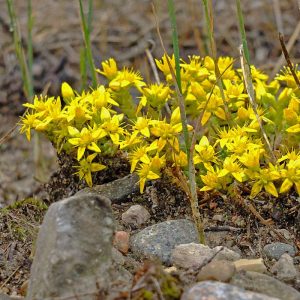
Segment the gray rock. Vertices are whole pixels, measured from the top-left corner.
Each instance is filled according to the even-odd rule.
[[[150,214],[147,209],[140,205],[132,205],[129,209],[122,214],[122,217],[121,217],[124,224],[127,225],[139,226],[145,223],[149,220],[150,216]]]
[[[188,244],[181,244],[176,246],[173,250],[171,256],[171,260],[172,264],[178,267],[186,269],[194,268],[198,268],[211,258],[214,254],[215,252],[209,247],[208,246],[196,243],[190,243]]]
[[[176,246],[172,252],[171,259],[172,264],[178,267],[186,269],[193,268],[198,268],[204,264],[208,261],[215,255],[214,260],[223,260],[234,261],[239,259],[240,255],[229,249],[225,247],[218,246],[212,249],[205,245],[194,243],[187,244],[183,244]]]
[[[119,251],[114,247],[112,249],[112,259],[114,264],[122,266],[125,264],[125,259],[121,252]]]
[[[209,263],[203,267],[197,275],[197,281],[211,280],[225,282],[229,282],[231,278],[232,278],[236,271],[235,267],[233,263],[225,260],[214,260]]]
[[[197,283],[185,291],[182,296],[180,300],[208,300],[206,299],[213,300],[252,300],[278,300],[280,299],[267,296],[262,294],[250,292],[235,286],[228,284],[219,282],[207,281],[202,281],[204,282]]]
[[[97,293],[99,288],[106,289],[110,281],[109,272],[112,262],[112,241],[114,229],[114,222],[112,216],[111,204],[108,198],[94,194],[87,195],[78,195],[62,200],[51,205],[46,214],[38,235],[36,252],[31,270],[29,285],[26,299],[31,300],[53,299],[55,297],[74,297],[75,294],[82,300],[92,300],[95,296],[91,293]],[[88,292],[90,295],[83,296],[79,296]]]
[[[291,283],[295,281],[297,277],[298,273],[294,265],[293,260],[293,259],[289,254],[285,253],[280,258],[271,269],[272,273],[276,274],[278,279],[285,282],[289,282]]]
[[[278,260],[281,256],[282,254],[287,253],[291,256],[294,257],[296,253],[295,248],[291,245],[279,242],[274,242],[276,243],[267,244],[263,249],[264,254],[270,259],[274,259]]]
[[[99,194],[106,197],[110,199],[112,203],[120,203],[129,195],[134,192],[137,192],[139,189],[139,183],[138,185],[139,178],[137,174],[131,174],[122,178],[105,184],[93,186],[92,188],[86,188],[78,192],[76,195],[80,195],[84,194],[93,193]]]
[[[300,293],[295,289],[283,283],[275,278],[271,277],[267,275],[255,272],[246,271],[242,271],[235,274],[231,280],[230,283],[237,286],[244,288],[251,291],[265,294],[271,297],[276,297],[283,300],[300,300]]]
[[[214,253],[218,252],[218,253],[214,258],[214,260],[220,260],[235,261],[240,259],[240,254],[235,252],[235,251],[229,249],[225,247],[219,246],[216,247],[212,249]],[[222,247],[222,251],[221,249]]]
[[[171,253],[175,246],[181,244],[189,243],[198,241],[198,235],[194,223],[188,220],[182,219],[177,220],[173,220],[162,222],[146,228],[131,237],[130,244],[131,249],[134,254],[140,258],[157,258],[167,265],[170,265],[171,261]]]

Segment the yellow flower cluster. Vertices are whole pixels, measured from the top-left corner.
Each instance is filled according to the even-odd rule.
[[[263,190],[276,197],[281,193],[286,193],[294,189],[300,196],[300,93],[288,69],[284,69],[275,79],[269,80],[268,76],[253,66],[251,70],[257,105],[257,114],[251,105],[244,84],[241,69],[234,69],[232,57],[221,57],[217,60],[221,75],[222,91],[216,83],[214,60],[208,57],[191,56],[189,60],[181,62],[181,77],[182,95],[185,101],[189,132],[191,136],[197,122],[201,122],[202,133],[197,140],[193,156],[200,191],[218,190],[222,192],[230,191],[233,185],[245,184],[251,187],[250,197],[254,197]],[[88,185],[92,186],[92,173],[102,170],[105,166],[97,162],[99,155],[114,155],[118,149],[128,154],[132,172],[137,172],[140,178],[140,189],[143,193],[146,181],[160,178],[164,168],[187,168],[187,156],[183,142],[181,118],[169,63],[175,68],[175,58],[163,56],[161,60],[156,60],[157,68],[163,72],[165,83],[147,84],[139,73],[127,68],[119,69],[114,59],[110,59],[102,63],[102,68],[97,71],[107,79],[107,85],[100,85],[93,90],[77,93],[65,82],[62,86],[63,104],[60,97],[35,97],[33,103],[26,103],[27,112],[21,119],[21,130],[30,139],[31,129],[45,133],[58,151],[63,150],[78,159],[77,172],[80,178],[84,178]],[[271,157],[264,143],[257,115],[258,114],[273,149],[275,158]],[[300,72],[295,68],[298,77]]]

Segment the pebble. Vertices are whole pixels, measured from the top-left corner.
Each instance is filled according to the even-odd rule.
[[[229,249],[226,247],[220,246],[218,246],[212,249],[214,253],[219,252],[214,258],[214,260],[220,260],[235,261],[240,259],[240,254],[234,251]],[[223,248],[222,250],[220,249]]]
[[[194,268],[198,268],[211,258],[214,254],[213,250],[209,247],[208,246],[196,243],[190,243],[188,244],[183,244],[176,246],[172,252],[171,260],[173,265],[174,265],[181,268],[187,269]]]
[[[284,253],[288,253],[290,256],[294,257],[296,253],[295,249],[292,245],[284,243],[279,242],[275,242],[270,244],[265,245],[263,249],[263,253],[270,259],[272,259],[279,260],[279,259]]]
[[[261,273],[266,273],[267,271],[267,269],[264,263],[262,258],[258,258],[260,259],[241,259],[234,262],[235,267],[237,271],[242,271],[240,270],[256,272]]]
[[[147,209],[140,205],[133,205],[126,211],[122,214],[121,218],[124,224],[127,225],[132,226],[136,226],[138,227],[143,224],[147,222],[150,218],[150,214]]]
[[[295,281],[297,277],[298,273],[294,265],[293,260],[293,259],[289,254],[285,253],[280,258],[271,269],[271,272],[277,275],[276,277],[280,280],[289,283],[291,283]]]
[[[232,277],[235,273],[235,267],[233,263],[225,260],[218,260],[214,261],[214,260],[208,264],[201,269],[197,276],[197,280],[200,281],[211,280],[225,282],[229,282]]]
[[[133,253],[139,258],[157,258],[167,265],[171,265],[171,253],[175,246],[182,244],[194,242],[198,242],[198,235],[195,226],[193,222],[185,219],[179,219],[177,220],[172,220],[163,222],[147,227],[131,237],[130,242],[130,247]]]
[[[227,300],[231,299],[238,300],[279,300],[278,298],[270,297],[262,294],[246,291],[236,286],[220,282],[207,281],[203,281],[194,285],[185,291],[180,300]]]
[[[193,268],[198,268],[203,265],[215,255],[214,260],[223,260],[234,261],[240,258],[239,254],[225,247],[218,246],[212,249],[205,245],[194,243],[190,243],[188,244],[184,244],[176,246],[172,253],[172,257],[171,259],[173,264],[178,267],[186,269]],[[215,254],[218,252],[217,256]]]
[[[129,249],[129,233],[125,231],[116,231],[114,237],[113,244],[117,250],[124,254],[127,254]]]
[[[267,275],[255,272],[247,271],[243,271],[241,272],[237,272],[232,278],[230,282],[232,284],[251,291],[265,294],[271,297],[276,297],[280,299],[289,300],[300,300],[300,293],[295,289],[282,282],[277,279]]]

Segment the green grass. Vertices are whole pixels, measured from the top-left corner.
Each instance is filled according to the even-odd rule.
[[[97,87],[97,74],[95,70],[95,67],[92,52],[90,36],[92,28],[92,19],[93,1],[89,0],[89,7],[88,16],[87,20],[86,17],[84,13],[83,8],[82,0],[79,0],[79,6],[81,21],[83,35],[85,47],[85,53],[81,58],[81,72],[86,72],[85,62],[86,60],[89,67],[89,68],[92,80],[92,87],[95,88]]]
[[[27,4],[28,10],[27,31],[28,35],[27,50],[27,60],[25,55],[24,46],[22,43],[22,39],[19,28],[13,0],[6,0],[7,7],[10,20],[10,26],[12,33],[14,48],[18,62],[20,66],[23,85],[23,89],[25,94],[28,99],[32,100],[34,94],[32,74],[33,53],[32,40],[32,28],[33,22],[31,4],[31,0],[28,0]]]
[[[188,163],[188,174],[190,195],[190,199],[193,217],[196,226],[198,231],[199,242],[205,245],[205,238],[202,217],[199,210],[196,179],[195,173],[196,173],[193,160],[193,149],[191,146],[191,139],[189,135],[187,124],[187,120],[185,108],[185,104],[184,99],[182,95],[181,83],[180,70],[180,63],[179,46],[177,26],[176,18],[174,0],[168,0],[168,10],[172,28],[172,38],[175,61],[176,77],[170,63],[169,64],[175,86],[180,109],[181,121],[182,124],[186,151]]]

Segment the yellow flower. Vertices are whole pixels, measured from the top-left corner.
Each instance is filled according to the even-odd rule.
[[[234,59],[231,57],[219,57],[218,61],[218,65],[220,73],[221,75],[222,73],[222,79],[234,80],[238,77],[237,76],[233,68],[233,63]]]
[[[145,84],[142,77],[139,72],[135,72],[135,71],[124,68],[123,70],[118,72],[117,76],[112,80],[110,81],[109,85],[110,89],[114,91],[115,92],[119,91],[123,89],[128,89],[133,86],[134,86],[138,88],[142,88]]]
[[[232,142],[235,138],[245,136],[246,134],[245,130],[242,128],[238,126],[234,128],[229,128],[227,131],[225,127],[222,131],[222,129],[219,129],[218,133],[219,139],[218,138],[217,142],[220,143],[221,148],[225,148],[223,147],[228,143]]]
[[[168,124],[165,120],[163,121],[158,121],[154,120],[150,123],[154,126],[150,129],[152,135],[164,139],[164,140],[172,142],[175,136],[176,137],[182,130],[182,126],[179,107],[177,107],[173,112],[171,116],[171,120]]]
[[[287,164],[286,168],[281,170],[281,177],[285,179],[284,180],[280,188],[280,193],[285,193],[289,191],[292,187],[294,184],[297,192],[300,197],[300,159],[299,154],[296,160],[290,160]]]
[[[211,162],[217,162],[216,158],[216,154],[214,150],[213,146],[211,146],[206,136],[203,136],[200,141],[196,146],[195,144],[195,149],[196,153],[194,155],[194,164],[196,164],[203,163],[206,169],[211,170]]]
[[[140,187],[140,193],[143,193],[146,181],[148,180],[152,180],[160,178],[160,176],[151,170],[151,164],[141,164],[140,168],[138,169],[137,173],[140,179],[139,181]]]
[[[150,132],[149,128],[150,124],[150,120],[146,118],[142,117],[138,117],[136,122],[133,128],[134,132],[140,133],[144,136],[149,138],[150,136]]]
[[[115,106],[119,106],[119,105],[116,101],[112,99],[110,92],[106,90],[106,88],[102,85],[98,87],[88,95],[86,97],[86,101],[90,102],[94,108],[94,109],[96,112],[102,108],[102,107],[106,107],[110,104]]]
[[[102,107],[101,112],[101,118],[103,122],[100,127],[107,136],[108,134],[112,141],[115,145],[118,145],[120,141],[120,135],[124,135],[124,129],[120,126],[120,122],[123,118],[123,114],[114,115],[112,118],[109,110],[104,107]]]
[[[223,169],[219,171],[218,177],[223,177],[229,175],[227,174],[231,174],[237,181],[242,182],[243,182],[245,178],[245,174],[243,169],[238,162],[235,161],[238,160],[234,157],[233,156],[229,157],[226,157],[223,163]]]
[[[155,59],[157,67],[163,72],[165,76],[171,74],[168,62],[169,59],[169,61],[173,70],[175,70],[175,57],[173,54],[172,57],[170,57],[165,54],[164,54],[161,61],[156,59]],[[167,58],[168,56],[168,59]],[[171,78],[172,80],[172,77]]]
[[[142,137],[140,136],[138,136],[138,132],[128,133],[125,130],[124,132],[125,136],[125,140],[119,142],[120,148],[120,149],[129,148],[130,148],[139,144],[142,142]]]
[[[259,148],[253,149],[247,149],[242,155],[239,159],[242,164],[248,168],[254,170],[256,170],[260,168],[260,157],[263,152],[263,150]]]
[[[276,188],[273,182],[281,177],[280,173],[276,170],[272,164],[269,164],[269,168],[263,169],[261,169],[253,174],[251,179],[254,179],[255,182],[252,187],[251,191],[250,198],[253,198],[264,188],[265,191],[272,195],[276,197],[278,197],[278,193]]]
[[[174,165],[180,167],[186,167],[188,164],[187,156],[186,153],[180,150],[179,153],[177,153],[174,151],[172,152],[173,158],[172,158],[174,162]]]
[[[282,81],[286,83],[287,87],[294,89],[297,88],[297,83],[296,83],[294,78],[291,72],[289,67],[284,67],[280,74],[278,74],[276,78],[278,81]],[[300,79],[300,72],[298,69],[298,65],[295,65],[294,68],[295,73],[298,78]]]
[[[189,63],[181,63],[181,68],[185,71],[184,76],[185,79],[190,81],[193,80],[201,81],[207,78],[208,78],[209,74],[210,74],[206,67],[203,66],[203,64],[202,60],[200,56],[192,55],[194,56],[189,56]]]
[[[92,119],[90,112],[87,107],[87,103],[84,101],[82,101],[80,97],[76,97],[66,106],[65,113],[65,117],[69,123],[72,121],[80,123],[84,123],[87,119],[88,120]]]
[[[66,82],[63,82],[61,88],[61,92],[63,99],[66,102],[64,103],[69,103],[75,96],[75,94],[73,90],[70,85]]]
[[[222,120],[224,120],[226,119],[226,115],[224,110],[223,108],[224,106],[223,101],[220,95],[216,93],[215,93],[211,95],[211,96],[208,103],[206,105],[206,102],[201,102],[198,107],[199,110],[202,110],[206,107],[201,123],[203,125],[205,125],[208,121],[212,114],[216,116]]]
[[[92,128],[90,127],[88,128],[84,127],[80,132],[77,128],[70,126],[68,128],[69,133],[72,138],[68,139],[68,142],[72,145],[76,147],[78,147],[77,154],[77,159],[78,161],[82,158],[84,154],[86,149],[88,149],[95,152],[101,152],[100,148],[99,147],[96,142],[100,139],[106,135],[106,133],[100,128],[95,128],[97,127]]]
[[[225,177],[219,177],[219,169],[213,170],[215,169],[212,169],[208,171],[206,175],[200,175],[202,181],[204,185],[200,190],[201,191],[220,190],[226,187],[226,185],[228,182],[227,178]]]
[[[146,106],[159,110],[163,107],[170,97],[171,93],[172,93],[171,89],[167,86],[163,84],[152,84],[142,89],[143,96],[141,98],[137,111],[138,112],[144,107]]]
[[[96,69],[97,72],[103,75],[109,80],[111,80],[115,78],[118,72],[118,70],[116,62],[113,58],[109,58],[109,59],[101,63],[103,71],[99,70],[101,69]]]
[[[131,168],[130,172],[132,173],[135,169],[138,163],[141,162],[145,164],[150,164],[151,160],[151,158],[148,154],[148,152],[152,151],[157,150],[157,143],[153,143],[149,146],[146,145],[138,147],[135,150],[130,153],[129,154],[129,159],[131,163]]]
[[[36,114],[33,114],[28,112],[23,116],[25,117],[21,117],[20,126],[21,124],[20,133],[25,133],[28,140],[29,142],[31,138],[31,129],[35,129],[38,126],[43,124],[46,125],[48,125],[39,120],[39,115],[35,113]]]
[[[247,99],[248,97],[249,96],[245,93],[244,92],[244,86],[243,82],[233,84],[231,80],[223,80],[223,84],[224,84],[226,89],[224,91],[227,98],[231,101],[232,101],[232,106],[234,103],[234,106],[239,107],[243,105],[244,105],[246,97]]]
[[[92,177],[91,173],[100,171],[106,168],[107,167],[103,165],[98,163],[94,163],[92,162],[95,157],[96,157],[97,153],[94,153],[83,159],[79,162],[79,166],[74,166],[79,170],[74,174],[77,174],[80,178],[81,180],[83,177],[90,188],[92,185]]]

